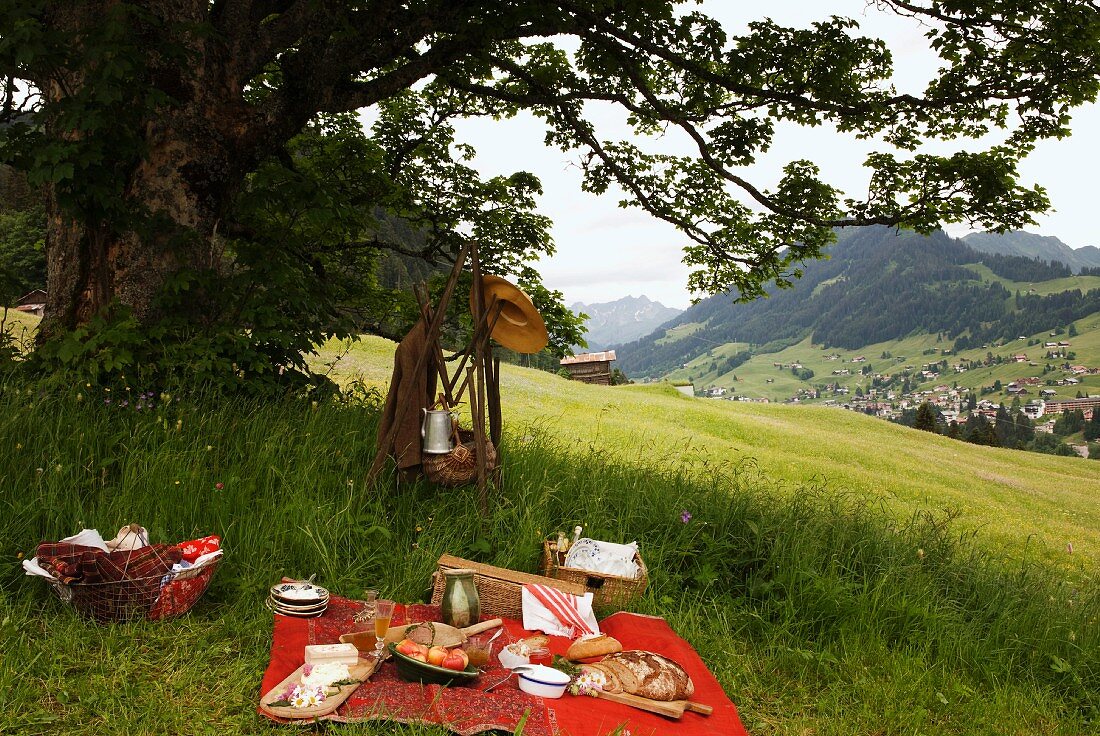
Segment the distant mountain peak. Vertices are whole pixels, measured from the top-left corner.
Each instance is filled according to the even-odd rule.
[[[610,302],[587,304],[578,301],[569,308],[575,312],[587,314],[589,318],[586,322],[587,331],[586,338],[589,350],[599,350],[614,344],[620,344],[646,336],[666,322],[678,316],[682,310],[664,306],[644,295],[636,296],[630,295]]]

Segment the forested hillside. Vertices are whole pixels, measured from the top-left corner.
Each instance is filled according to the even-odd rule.
[[[738,305],[730,294],[707,299],[683,313],[666,330],[620,347],[617,354],[623,370],[633,376],[659,376],[673,370],[714,347],[731,343],[748,343],[756,353],[777,350],[810,336],[814,344],[849,349],[899,339],[914,332],[941,333],[959,349],[1056,328],[1100,310],[1100,278],[1080,277],[1082,282],[1096,288],[1063,290],[1045,294],[1011,291],[1002,282],[1033,284],[1068,278],[1072,272],[1066,265],[1015,256],[981,253],[939,231],[929,237],[876,227],[841,233],[828,261],[807,263],[804,277],[789,290],[770,289],[770,298]],[[727,371],[748,359],[751,353],[745,349],[727,357]]]

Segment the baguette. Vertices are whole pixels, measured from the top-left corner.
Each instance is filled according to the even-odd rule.
[[[574,661],[600,656],[622,651],[622,645],[618,640],[604,634],[599,634],[592,637],[582,638],[572,643],[566,654],[567,659]]]

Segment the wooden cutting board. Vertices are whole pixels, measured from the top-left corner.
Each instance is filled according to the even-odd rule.
[[[688,700],[660,701],[623,693],[611,693],[603,691],[597,691],[597,697],[610,701],[626,705],[675,719],[681,718],[686,710],[709,716],[714,711],[712,706]]]
[[[365,681],[374,673],[379,663],[373,656],[369,658],[360,658],[358,664],[349,666],[350,677],[361,682],[338,687],[337,693],[327,696],[321,705],[309,708],[296,708],[289,706],[273,706],[269,704],[279,699],[290,685],[301,681],[305,664],[301,666],[261,698],[260,707],[265,711],[277,717],[296,720],[303,719],[312,719],[332,713]]]

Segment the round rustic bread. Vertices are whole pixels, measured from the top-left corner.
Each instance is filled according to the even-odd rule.
[[[611,654],[604,658],[600,664],[614,673],[619,678],[626,693],[661,701],[677,700],[690,698],[694,693],[694,684],[684,669],[674,661],[655,653],[638,650],[631,650]]]
[[[610,693],[623,693],[622,683],[614,672],[610,668],[602,666],[602,662],[593,664],[587,664],[582,666],[582,671],[587,670],[595,671],[603,675],[605,680],[603,686],[603,690]]]

